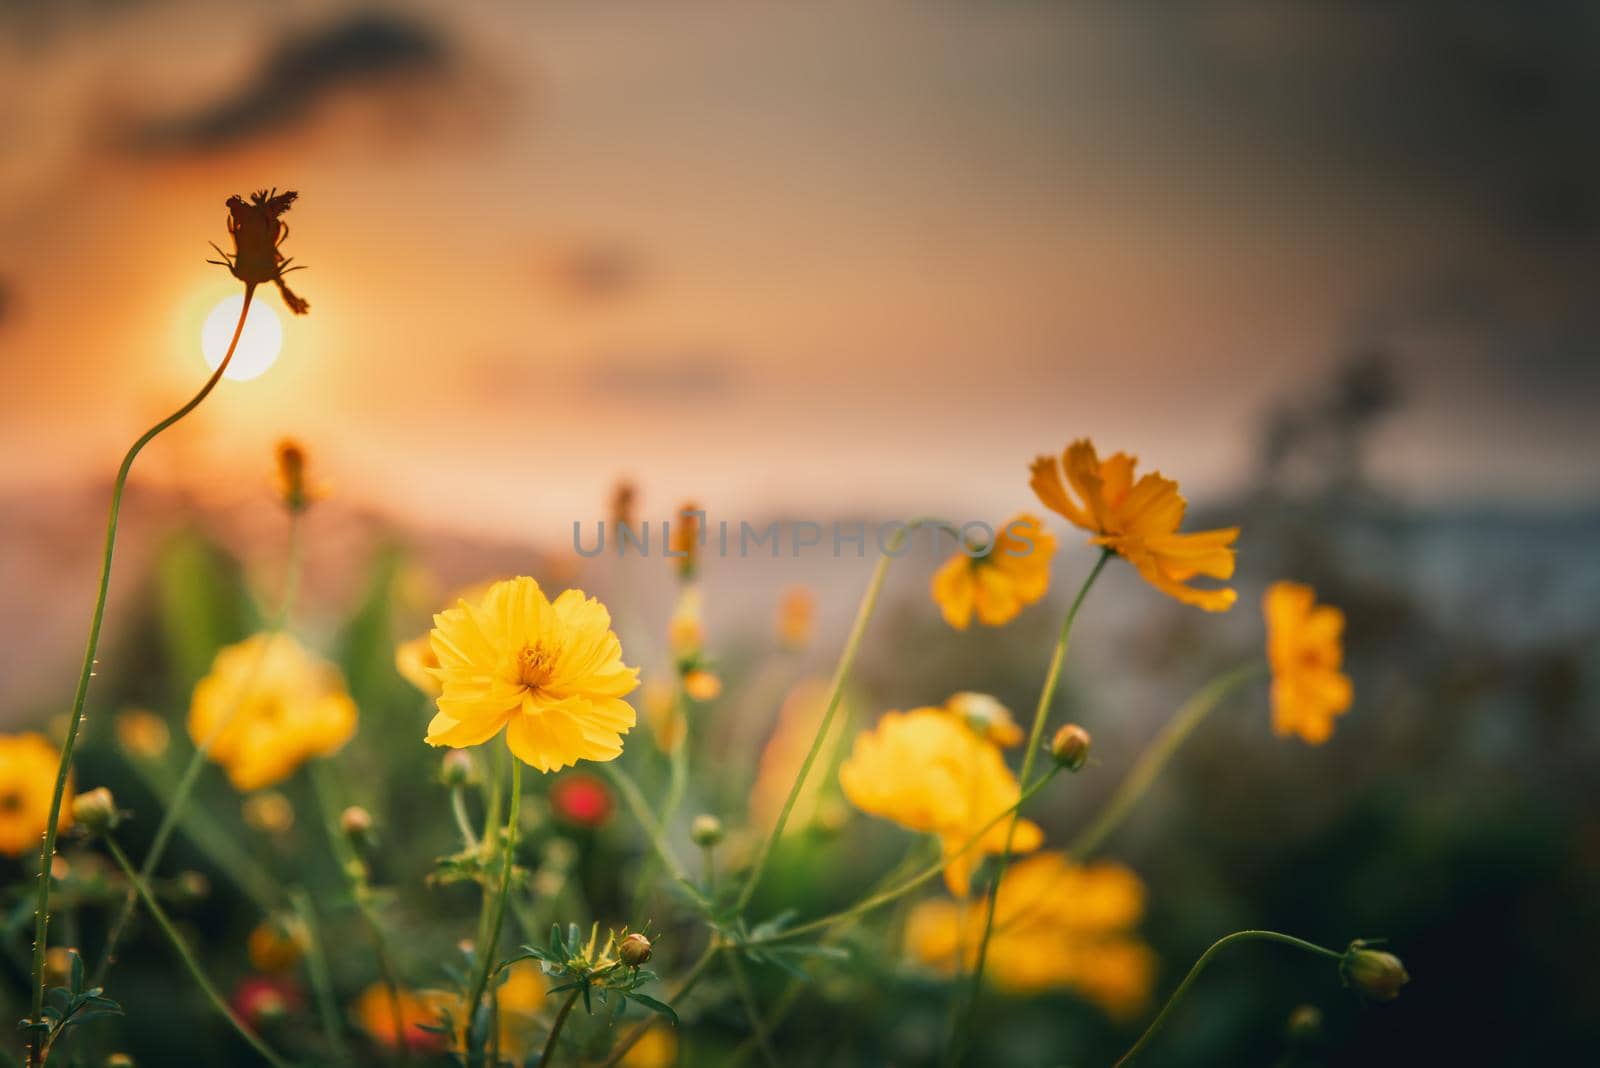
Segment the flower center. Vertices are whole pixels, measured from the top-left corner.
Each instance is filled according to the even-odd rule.
[[[548,683],[552,677],[555,658],[554,654],[539,644],[522,647],[517,656],[517,672],[519,681],[530,689],[538,689]]]
[[[0,813],[11,815],[18,813],[23,807],[23,802],[20,793],[13,791],[0,795]]]

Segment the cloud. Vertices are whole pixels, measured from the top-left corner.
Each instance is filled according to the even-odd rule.
[[[436,27],[402,14],[368,11],[349,15],[315,29],[292,32],[280,38],[248,81],[225,97],[186,113],[153,118],[136,123],[126,139],[133,151],[146,154],[188,153],[221,149],[289,126],[310,116],[325,99],[338,91],[445,75],[449,69],[453,48]]]

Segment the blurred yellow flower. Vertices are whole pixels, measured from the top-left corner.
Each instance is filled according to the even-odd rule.
[[[781,597],[778,610],[777,630],[779,641],[784,647],[792,649],[802,648],[810,643],[815,627],[816,601],[811,589],[797,585],[786,588]]]
[[[532,578],[520,577],[495,583],[478,603],[466,601],[435,616],[431,645],[441,664],[438,675],[443,691],[426,737],[429,744],[461,748],[484,743],[505,729],[508,746],[518,758],[543,772],[558,770],[580,760],[609,761],[622,753],[622,736],[636,724],[635,710],[623,699],[637,687],[637,669],[626,666],[606,608],[578,590],[567,590],[551,602]]]
[[[968,545],[973,554],[958,551],[933,575],[932,595],[948,625],[964,631],[975,611],[980,622],[989,626],[1000,626],[1015,618],[1023,608],[1042,599],[1048,590],[1050,561],[1057,546],[1055,537],[1044,530],[1040,518],[1024,513],[1011,519],[988,546]]]
[[[990,827],[977,844],[956,856],[957,851],[991,821],[1017,803],[1021,792],[1016,779],[993,742],[941,708],[919,708],[906,713],[886,712],[875,729],[857,734],[850,757],[841,765],[839,779],[847,798],[863,811],[892,820],[907,829],[937,834],[947,859],[944,880],[953,893],[964,897],[969,890],[971,876],[984,855],[1004,852],[1008,821],[1002,820]],[[1042,833],[1037,825],[1025,819],[1017,821],[1013,852],[1030,852],[1042,844]]]
[[[625,1068],[671,1068],[678,1063],[678,1041],[673,1031],[665,1026],[655,1026],[648,1029],[619,1062]]]
[[[827,679],[809,678],[798,683],[784,696],[772,735],[762,751],[750,800],[751,825],[765,831],[774,825],[819,727],[831,687]],[[787,835],[803,830],[818,820],[828,788],[828,777],[821,773],[811,775],[803,785],[785,829]],[[848,707],[841,705],[819,750],[818,771],[830,767],[844,734],[845,725],[850,719]]]
[[[52,795],[61,755],[45,736],[35,731],[15,734],[0,734],[0,854],[15,857],[29,851],[37,852],[47,826]],[[71,826],[72,785],[69,777],[57,826],[59,832]]]
[[[253,929],[247,939],[247,953],[253,968],[264,973],[275,973],[287,971],[297,965],[309,944],[309,934],[302,922],[294,915],[278,915],[264,920]]]
[[[443,1044],[443,1035],[425,1028],[440,1026],[447,1011],[459,1019],[459,997],[443,991],[421,991],[399,990],[398,994],[400,1025],[405,1046],[410,1049],[428,1051],[439,1049]],[[377,1044],[392,1049],[401,1045],[402,1035],[397,1032],[393,1000],[386,985],[380,982],[368,986],[356,1000],[355,1014],[358,1024]]]
[[[1334,718],[1348,710],[1354,697],[1350,678],[1341,671],[1344,615],[1338,607],[1316,604],[1314,591],[1308,586],[1290,582],[1277,582],[1268,589],[1263,602],[1267,629],[1267,653],[1272,672],[1273,729],[1278,736],[1297,735],[1308,744],[1321,744],[1332,734]]]
[[[702,619],[702,595],[696,587],[684,587],[678,597],[668,624],[668,644],[673,654],[679,658],[691,657],[698,653],[704,644],[704,629]]]
[[[210,745],[209,758],[222,765],[234,787],[244,793],[273,785],[289,777],[305,760],[338,752],[356,731],[357,710],[336,667],[309,652],[287,634],[260,634],[220,650],[208,675],[195,686],[188,719],[188,731],[196,746]]]
[[[1020,744],[1025,736],[1022,729],[1015,721],[1009,709],[992,695],[963,691],[951,696],[944,706],[945,710],[963,721],[970,728],[990,741],[1002,747],[1011,747]]]
[[[1232,588],[1199,588],[1186,584],[1198,575],[1225,581],[1233,575],[1237,527],[1190,533],[1178,533],[1187,506],[1175,482],[1152,472],[1134,480],[1137,459],[1121,451],[1101,461],[1088,439],[1074,441],[1059,460],[1047,455],[1035,459],[1031,469],[1031,486],[1044,505],[1093,535],[1090,542],[1113,551],[1129,561],[1149,584],[1181,602],[1214,612],[1227,610],[1237,598]],[[1076,501],[1068,492],[1066,482],[1077,494]]]
[[[643,685],[643,703],[647,722],[658,747],[665,753],[672,753],[684,739],[686,731],[686,720],[678,702],[678,687],[660,679],[652,679]]]
[[[715,700],[722,693],[722,683],[720,677],[708,670],[701,668],[696,668],[685,673],[682,679],[682,683],[685,693],[696,702],[707,702]]]
[[[114,721],[114,728],[118,743],[128,755],[144,759],[157,759],[166,752],[170,739],[170,730],[162,717],[143,709],[129,709],[117,715]]]
[[[1144,910],[1144,886],[1137,876],[1124,866],[1104,861],[1078,867],[1060,853],[1046,852],[1016,862],[999,889],[984,977],[999,989],[1019,995],[1070,987],[1117,1019],[1131,1018],[1145,1006],[1153,983],[1156,962],[1152,951],[1133,932]],[[965,907],[944,898],[919,902],[909,915],[906,932],[907,951],[915,961],[945,976],[975,967],[988,901]]]
[[[537,1047],[536,1042],[542,1029],[539,1018],[544,1006],[547,990],[546,984],[538,964],[525,960],[512,965],[507,971],[507,978],[495,993],[499,1016],[499,1042],[501,1055],[515,1064],[521,1064]],[[464,1029],[466,1021],[464,1012],[454,1014]]]
[[[295,811],[289,799],[281,792],[269,790],[251,795],[244,800],[241,807],[241,814],[246,824],[254,829],[271,834],[283,834],[292,829],[295,821]]]
[[[398,672],[405,680],[429,697],[437,698],[442,692],[442,687],[434,674],[441,666],[433,651],[430,636],[425,634],[415,638],[401,642],[396,646],[395,665]]]

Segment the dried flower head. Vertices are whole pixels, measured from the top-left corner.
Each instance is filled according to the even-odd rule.
[[[312,502],[320,499],[326,495],[323,488],[312,484],[307,477],[307,453],[303,446],[293,439],[286,438],[277,443],[276,455],[275,489],[284,506],[292,513],[302,513]]]
[[[208,261],[227,267],[234,276],[250,287],[271,282],[277,286],[286,306],[295,314],[306,314],[310,304],[290,290],[283,280],[283,275],[299,268],[290,266],[292,261],[282,256],[280,245],[288,238],[289,228],[279,217],[287,212],[299,194],[293,191],[279,193],[274,189],[254,192],[248,201],[236,194],[225,201],[229,212],[227,227],[234,244],[232,255],[212,244],[223,259]]]

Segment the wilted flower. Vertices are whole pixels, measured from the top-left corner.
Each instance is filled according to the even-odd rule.
[[[114,721],[114,728],[119,745],[130,755],[143,759],[156,759],[165,754],[170,740],[170,732],[165,719],[153,713],[142,709],[130,709],[117,715]]]
[[[1010,869],[997,894],[984,978],[1003,991],[1024,995],[1063,987],[1075,990],[1120,1020],[1137,1014],[1147,1000],[1154,979],[1155,955],[1133,932],[1144,911],[1144,887],[1134,872],[1116,863],[1099,862],[1079,867],[1059,853],[1043,853],[1018,861]],[[907,952],[919,963],[945,975],[974,968],[986,918],[986,900],[964,909],[954,901],[938,899],[917,903],[908,920],[906,934]]]
[[[1020,786],[993,743],[941,709],[921,708],[904,713],[888,711],[873,730],[858,733],[850,756],[840,767],[839,780],[846,796],[861,811],[889,819],[907,829],[937,834],[946,857],[945,880],[952,892],[965,897],[973,872],[984,856],[1005,851],[1008,820],[996,821],[975,845],[958,853],[980,830],[1019,801]],[[1043,843],[1039,826],[1023,818],[1017,821],[1011,849],[1015,852],[1030,852]]]
[[[555,771],[581,760],[609,761],[622,753],[622,735],[635,725],[635,710],[623,699],[637,687],[637,670],[623,664],[621,647],[604,606],[577,590],[567,590],[551,602],[532,578],[521,577],[493,584],[478,604],[466,601],[437,615],[431,637],[443,690],[427,734],[428,744],[461,747],[483,744],[504,729],[510,750],[520,759],[542,771]]]
[[[1090,542],[1122,555],[1155,588],[1184,603],[1214,612],[1229,609],[1237,597],[1232,588],[1198,588],[1187,584],[1197,576],[1226,580],[1232,577],[1238,527],[1191,533],[1178,533],[1187,506],[1176,483],[1153,472],[1134,480],[1136,458],[1120,452],[1100,461],[1092,444],[1086,439],[1073,442],[1060,458],[1041,456],[1032,465],[1031,486],[1044,505],[1093,535]],[[1063,481],[1063,472],[1078,498],[1074,500]]]
[[[1273,730],[1282,737],[1293,733],[1309,744],[1321,744],[1332,734],[1334,718],[1348,710],[1354,697],[1350,678],[1341,671],[1344,616],[1338,607],[1316,604],[1312,588],[1291,582],[1276,582],[1268,590],[1263,601],[1267,630],[1267,651],[1272,673]]]
[[[330,755],[340,749],[356,731],[357,711],[336,668],[303,648],[289,635],[262,633],[219,651],[210,673],[195,686],[188,722],[189,735],[198,747],[209,743],[209,758],[223,766],[236,790],[251,791],[278,783],[293,773],[308,758]]]
[[[777,624],[777,632],[780,643],[787,648],[798,649],[808,645],[815,629],[816,599],[811,590],[803,586],[791,586],[784,591],[779,602]]]
[[[290,914],[279,914],[264,920],[251,931],[247,940],[247,953],[253,967],[263,973],[287,972],[298,964],[311,943],[309,933],[299,918]]]
[[[601,826],[608,821],[614,810],[614,802],[609,789],[599,778],[581,771],[572,771],[559,776],[551,788],[549,798],[552,811],[562,821],[578,827],[593,828]]]
[[[42,735],[35,731],[16,734],[0,734],[0,855],[19,856],[28,851],[37,851],[48,822],[53,789],[60,761],[59,751]],[[72,823],[72,791],[69,777],[58,822],[58,831],[67,829]]]
[[[277,285],[285,305],[295,314],[306,314],[309,304],[290,290],[283,280],[283,274],[300,268],[290,266],[291,261],[282,256],[279,246],[288,236],[288,226],[279,218],[291,208],[298,194],[292,190],[279,194],[275,189],[254,191],[248,202],[235,194],[225,201],[229,211],[228,230],[233,239],[234,251],[231,255],[213,244],[223,259],[211,262],[226,266],[234,276],[251,287],[271,282]]]
[[[1028,514],[1020,514],[1009,521],[987,546],[969,545],[971,552],[957,552],[933,575],[932,595],[947,623],[957,629],[966,630],[975,611],[980,623],[991,626],[1003,625],[1016,617],[1024,607],[1043,599],[1048,589],[1050,560],[1056,549],[1056,538],[1044,530],[1040,519]]]
[[[958,717],[971,729],[1001,747],[1011,747],[1021,743],[1024,736],[1022,729],[1015,721],[1010,711],[993,695],[964,691],[952,695],[945,704],[945,710]]]

